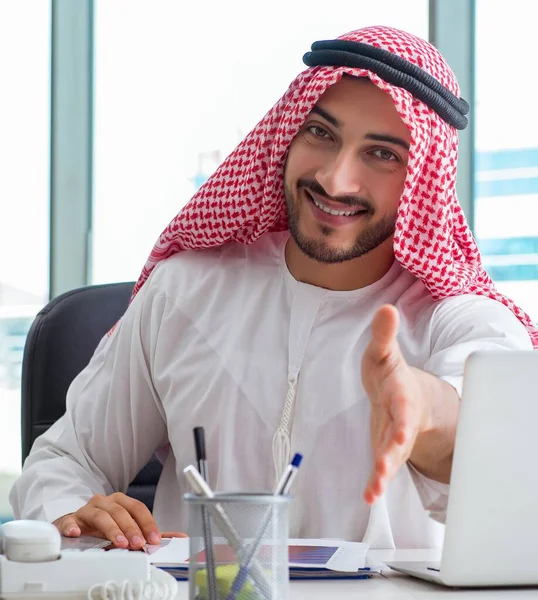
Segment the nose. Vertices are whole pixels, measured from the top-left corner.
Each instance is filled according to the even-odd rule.
[[[320,169],[316,172],[316,179],[325,190],[329,196],[333,197],[344,196],[355,196],[364,191],[360,168],[359,159],[355,153],[341,151],[336,154]]]

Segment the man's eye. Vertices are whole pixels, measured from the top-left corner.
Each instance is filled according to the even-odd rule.
[[[308,127],[308,131],[312,133],[315,137],[322,138],[330,138],[330,136],[327,131],[323,128],[315,125],[313,126]]]
[[[390,150],[386,149],[376,149],[378,150],[373,150],[372,153],[373,154],[378,158],[384,161],[393,161],[398,160],[398,158],[396,154]]]

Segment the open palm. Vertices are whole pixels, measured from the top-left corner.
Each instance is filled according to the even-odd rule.
[[[373,455],[373,468],[364,492],[364,498],[370,505],[383,493],[388,483],[410,456],[417,436],[421,429],[423,420],[422,408],[419,402],[420,395],[415,374],[402,355],[396,338],[399,324],[399,317],[396,307],[384,304],[376,313],[372,326],[372,338],[362,358],[362,381],[366,392],[371,402],[371,439]]]

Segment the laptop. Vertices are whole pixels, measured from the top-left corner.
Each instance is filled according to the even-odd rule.
[[[461,404],[453,461],[444,541],[440,563],[406,562],[388,562],[392,569],[447,586],[471,587],[537,585],[538,581],[538,351],[480,351],[472,354],[466,361]]]

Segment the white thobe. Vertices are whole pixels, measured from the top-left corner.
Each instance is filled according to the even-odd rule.
[[[395,262],[384,277],[368,287],[351,291],[331,291],[295,281],[287,267],[283,251],[288,233],[268,234],[250,246],[231,243],[217,249],[181,252],[158,264],[111,336],[103,339],[90,363],[69,386],[66,414],[36,441],[10,497],[16,517],[52,520],[82,507],[94,494],[126,490],[130,481],[158,448],[170,444],[155,497],[154,516],[161,530],[188,530],[187,511],[182,496],[189,490],[181,469],[195,461],[192,430],[196,426],[205,426],[212,487],[220,491],[271,491],[275,480],[275,464],[297,451],[305,456],[295,484],[290,527],[291,537],[336,538],[368,542],[373,547],[439,547],[449,486],[429,480],[407,465],[401,468],[381,499],[371,509],[362,498],[372,466],[370,434],[370,404],[361,382],[361,357],[370,338],[370,328],[375,311],[385,302],[397,306],[401,319],[398,341],[408,363],[435,375],[461,390],[464,361],[471,352],[480,349],[531,349],[531,342],[524,327],[505,306],[488,298],[466,295],[434,302],[421,282]]]

